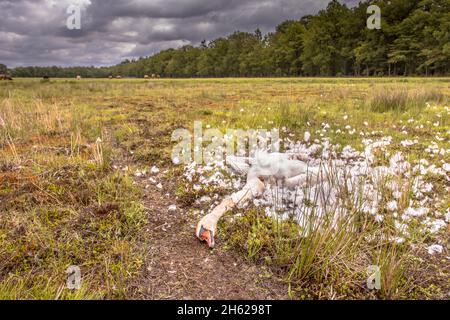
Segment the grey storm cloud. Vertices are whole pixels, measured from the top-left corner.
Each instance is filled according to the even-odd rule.
[[[177,47],[188,44],[196,45],[204,39],[208,40],[227,35],[237,30],[244,31],[253,31],[258,28],[265,33],[273,30],[281,22],[288,19],[298,19],[307,14],[313,14],[326,7],[329,0],[128,0],[0,0],[0,62],[11,67],[29,65],[113,65],[127,58],[150,55],[164,49]],[[69,30],[66,26],[68,6],[75,4],[81,7],[81,30]],[[351,5],[356,4],[357,0],[340,1]]]

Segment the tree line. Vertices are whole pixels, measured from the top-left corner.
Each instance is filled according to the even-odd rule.
[[[208,42],[204,41],[198,46],[186,46],[176,49],[168,49],[151,56],[125,61],[118,65],[100,68],[92,67],[19,67],[11,70],[12,76],[23,77],[39,77],[45,75],[52,77],[104,77],[120,75],[126,77],[143,77],[147,75],[157,74],[166,77],[257,77],[280,76],[381,76],[448,75],[450,71],[450,0],[394,0],[362,1],[356,6],[350,8],[336,0],[332,0],[325,9],[314,15],[305,16],[298,20],[286,21],[277,26],[275,31],[263,35],[259,29],[252,33],[238,31],[226,37],[219,38]],[[381,30],[368,30],[367,25],[368,14],[367,9],[371,3],[380,6],[382,16]]]

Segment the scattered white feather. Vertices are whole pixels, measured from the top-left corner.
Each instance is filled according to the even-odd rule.
[[[158,168],[155,166],[154,165],[151,169],[151,173],[154,174],[156,174],[160,172],[159,168]]]
[[[431,255],[433,255],[437,253],[437,254],[441,254],[443,251],[443,247],[440,245],[435,244],[430,246],[427,249],[428,253]]]

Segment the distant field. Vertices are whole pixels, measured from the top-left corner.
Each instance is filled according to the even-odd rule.
[[[252,289],[245,298],[378,298],[382,299],[449,298],[450,174],[450,78],[308,78],[234,79],[81,79],[52,79],[48,82],[37,79],[17,79],[0,82],[0,298],[62,299],[123,298],[239,298],[225,282]],[[224,132],[228,129],[279,128],[282,141],[303,141],[306,130],[312,135],[306,145],[330,143],[339,158],[345,145],[362,152],[366,145],[378,141],[389,142],[378,149],[374,146],[372,167],[405,165],[398,182],[400,195],[396,198],[388,188],[393,179],[381,187],[382,199],[373,213],[352,212],[358,215],[358,232],[325,236],[318,230],[301,238],[294,221],[271,219],[256,205],[230,213],[219,228],[218,248],[210,253],[194,239],[194,226],[201,212],[206,213],[215,202],[233,189],[198,183],[199,189],[184,178],[185,168],[171,164],[172,132],[179,128],[193,129],[194,120]],[[71,265],[79,265],[83,273],[82,289],[75,291],[66,290],[66,268]],[[369,291],[366,287],[366,268],[370,265],[381,266],[381,291]],[[198,257],[220,269],[224,276],[213,281],[221,290],[200,290],[214,270],[202,270]],[[228,267],[246,271],[245,276],[236,271],[226,272]],[[189,287],[200,289],[188,297]],[[178,206],[175,214],[167,208],[171,205]],[[198,201],[207,195],[212,202]]]

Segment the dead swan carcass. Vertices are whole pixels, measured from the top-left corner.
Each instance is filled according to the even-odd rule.
[[[239,157],[231,156],[226,158],[226,163],[235,171],[243,175],[247,173],[247,181],[245,186],[239,191],[231,195],[226,198],[208,214],[201,219],[198,224],[196,230],[196,236],[202,241],[206,241],[209,247],[213,248],[215,244],[214,239],[219,219],[227,212],[239,205],[243,205],[249,201],[262,195],[265,190],[265,182],[270,180],[280,182],[287,188],[293,188],[306,184],[317,184],[325,178],[318,168],[311,168],[304,162],[298,159],[304,159],[301,155],[278,153],[257,152],[254,158]]]

